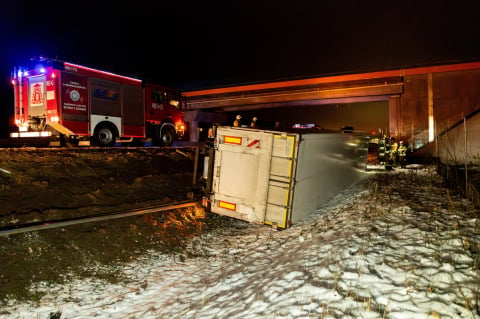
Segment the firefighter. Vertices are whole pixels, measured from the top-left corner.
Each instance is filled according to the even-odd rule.
[[[407,148],[404,142],[402,141],[398,142],[400,143],[398,149],[399,162],[401,166],[401,168],[406,168],[406,158]]]
[[[233,124],[233,126],[238,127],[240,127],[241,123],[241,117],[242,119],[241,115],[237,115],[235,120]]]
[[[395,165],[397,161],[398,151],[398,144],[395,139],[396,138],[391,138],[390,155],[390,160],[392,164],[392,166],[396,166]]]
[[[256,126],[257,117],[253,117],[251,122],[250,125],[251,128],[256,128],[257,124]]]

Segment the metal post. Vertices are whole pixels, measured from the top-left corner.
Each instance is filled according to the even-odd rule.
[[[208,158],[209,156],[208,163],[208,173],[206,188],[206,192],[209,196],[210,192],[211,194],[212,188],[214,164],[214,152],[215,150],[212,146],[210,149],[209,147]]]
[[[197,186],[198,166],[199,160],[199,155],[200,149],[199,147],[195,147],[194,167],[193,176],[193,186]]]
[[[436,160],[439,162],[437,163],[441,162],[440,160],[438,148],[439,139],[439,135],[437,133],[437,122],[435,121],[434,120],[435,137],[435,152]]]
[[[465,179],[465,192],[468,199],[469,194],[468,183],[468,175],[467,152],[468,151],[467,146],[467,128],[466,119],[465,116],[463,120],[464,124],[464,159]]]

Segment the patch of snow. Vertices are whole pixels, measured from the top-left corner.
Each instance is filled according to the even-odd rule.
[[[0,318],[47,319],[51,312],[62,311],[62,319],[98,319],[219,318],[238,319],[253,318],[383,318],[400,319],[423,318],[453,318],[480,319],[480,285],[479,254],[473,256],[466,246],[480,247],[479,222],[468,210],[445,211],[431,210],[419,211],[408,201],[396,195],[395,204],[389,201],[389,194],[369,189],[368,184],[359,183],[339,194],[323,207],[300,223],[287,230],[275,231],[267,227],[241,224],[241,229],[214,236],[208,234],[192,240],[192,250],[201,247],[208,255],[179,262],[173,258],[154,252],[127,265],[120,271],[130,279],[127,285],[113,284],[97,280],[74,280],[62,286],[37,285],[33,288],[47,293],[38,303],[11,303],[4,309]],[[392,183],[400,183],[402,188],[413,188],[425,207],[440,205],[441,196],[432,196],[432,190],[413,185],[408,179],[392,178]],[[419,167],[414,178],[431,177],[432,172]],[[383,208],[373,210],[372,198]],[[435,193],[441,194],[441,189],[435,189]],[[468,207],[465,203],[455,207]]]

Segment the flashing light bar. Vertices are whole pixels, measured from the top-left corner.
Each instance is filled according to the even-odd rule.
[[[228,144],[241,145],[242,143],[242,137],[228,136],[224,136],[224,143]]]
[[[27,77],[31,75],[29,70],[22,70],[21,66],[18,70],[15,68],[13,73],[12,74],[12,79],[13,77],[12,84],[15,84],[14,80],[18,80],[18,84],[19,82],[20,84],[22,77]],[[47,69],[45,67],[41,66],[42,67],[35,67],[35,69],[33,71],[33,75],[37,76],[38,75],[43,75],[47,73]],[[56,75],[52,75],[53,78]]]
[[[223,201],[219,200],[218,203],[218,207],[223,208],[234,211],[236,211],[236,204]]]
[[[12,73],[11,74],[11,83],[14,85],[21,82],[21,79],[23,75],[23,72],[21,68],[18,68],[18,70],[15,66],[14,69]],[[18,79],[18,83],[17,81]]]
[[[121,78],[137,82],[142,82],[142,80],[130,77],[120,75],[104,71],[87,67],[71,63],[67,62],[64,62],[64,66],[90,71],[101,73],[107,75]]]

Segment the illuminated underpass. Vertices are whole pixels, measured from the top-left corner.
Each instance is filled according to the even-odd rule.
[[[280,121],[286,127],[298,122],[313,123],[326,128],[337,129],[345,125],[352,126],[357,130],[370,132],[381,130],[390,136],[412,141],[414,145],[427,145],[439,134],[450,129],[464,119],[467,120],[480,109],[480,93],[477,88],[480,81],[480,62],[431,66],[364,73],[329,76],[299,80],[243,85],[183,92],[186,98],[185,118],[189,126],[191,142],[198,140],[197,128],[214,123],[232,125],[235,115],[239,114],[244,117],[244,124],[248,124],[253,116],[258,116],[260,125],[272,126],[275,121]]]

